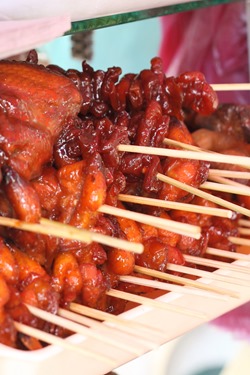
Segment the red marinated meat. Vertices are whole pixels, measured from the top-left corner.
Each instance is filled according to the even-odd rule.
[[[0,124],[0,147],[4,152],[9,160],[10,165],[12,166],[25,177],[29,179],[38,175],[43,164],[51,160],[52,153],[52,146],[55,139],[61,130],[63,125],[69,118],[77,115],[80,110],[82,98],[78,90],[70,79],[61,75],[51,72],[45,68],[37,65],[19,62],[0,61],[0,112],[1,119]]]

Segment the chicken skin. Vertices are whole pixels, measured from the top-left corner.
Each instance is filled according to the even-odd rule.
[[[24,177],[30,179],[38,176],[43,165],[50,161],[53,147],[52,146],[63,126],[70,118],[77,116],[80,110],[82,99],[80,93],[71,80],[64,76],[50,71],[44,67],[38,65],[20,62],[2,61],[0,63],[0,149],[4,154],[8,164]]]

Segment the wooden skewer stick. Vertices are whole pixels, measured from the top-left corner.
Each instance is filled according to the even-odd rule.
[[[181,273],[199,277],[205,278],[209,280],[221,281],[227,283],[235,285],[245,286],[249,286],[249,280],[247,280],[243,278],[234,277],[230,275],[222,275],[215,272],[211,272],[190,267],[174,264],[168,263],[167,268],[170,271],[179,272]]]
[[[200,265],[209,266],[207,267],[216,268],[227,269],[233,271],[239,272],[241,273],[245,273],[249,274],[250,272],[250,268],[220,261],[212,260],[213,259],[202,258],[184,254],[184,259],[188,262]]]
[[[166,183],[168,183],[193,194],[213,202],[223,207],[225,207],[233,211],[238,212],[246,216],[250,217],[250,210],[218,197],[212,195],[206,192],[200,190],[196,188],[190,186],[174,179],[159,173],[158,172],[157,177],[158,179]]]
[[[209,177],[209,179],[214,181],[224,186],[227,185],[231,187],[232,189],[232,193],[235,194],[250,196],[250,187],[246,185],[242,184],[238,182],[224,177],[218,176],[211,176],[213,177]]]
[[[111,206],[106,205],[102,205],[98,211],[103,213],[127,218],[143,223],[151,225],[157,227],[164,228],[169,231],[180,234],[192,237],[199,239],[200,237],[201,229],[199,226],[195,226],[190,224],[182,223],[153,216],[126,210]]]
[[[250,254],[243,254],[236,252],[232,252],[215,248],[208,247],[206,250],[206,254],[210,254],[212,255],[224,257],[229,258],[236,260],[245,260],[250,262]]]
[[[246,168],[250,168],[250,159],[249,157],[234,155],[232,159],[231,155],[222,154],[211,152],[200,152],[185,150],[180,150],[164,148],[151,147],[121,144],[117,146],[118,151],[136,153],[169,157],[190,159],[207,161],[214,162],[227,163],[237,165],[245,166]]]
[[[161,309],[175,312],[176,313],[187,315],[203,319],[206,317],[206,314],[196,311],[168,303],[160,301],[155,299],[151,299],[146,297],[133,294],[121,291],[119,290],[111,289],[105,293],[110,296],[122,299],[139,304],[159,309]]]
[[[79,229],[72,226],[50,220],[42,218],[40,223],[30,223],[11,218],[0,217],[0,225],[11,227],[17,229],[24,230],[32,232],[46,235],[50,235],[66,239],[77,240],[86,243],[90,243],[94,240],[107,243],[111,246],[117,247],[132,251],[138,253],[143,253],[143,248],[142,244],[135,244],[124,240],[118,239],[112,237],[100,235],[83,229]]]
[[[15,327],[17,331],[42,341],[48,344],[54,345],[62,348],[68,350],[73,351],[78,353],[82,356],[86,356],[88,358],[92,358],[95,360],[103,362],[109,365],[115,366],[116,362],[108,357],[100,354],[80,347],[80,346],[72,344],[68,341],[64,339],[48,333],[24,324],[18,322],[14,322]]]
[[[99,341],[103,342],[112,346],[117,347],[128,352],[132,352],[134,354],[141,355],[141,349],[140,351],[136,349],[131,346],[125,345],[121,342],[117,342],[117,339],[113,339],[112,335],[105,335],[87,327],[80,324],[64,318],[58,315],[53,314],[46,311],[30,305],[26,305],[31,313],[37,317],[49,322],[65,328],[73,332],[78,333],[86,337],[91,337]]]
[[[72,239],[80,241],[85,243],[89,243],[92,241],[90,232],[86,231],[87,230],[82,230],[63,224],[59,226],[55,227],[52,221],[48,220],[45,221],[46,225],[43,225],[39,223],[30,223],[16,219],[12,218],[2,217],[1,215],[0,220],[0,225],[6,226],[22,230],[30,231],[31,232],[54,236],[67,239]]]
[[[69,310],[64,310],[66,309],[59,308],[58,315],[71,320],[77,323],[85,325],[93,329],[98,329],[98,331],[104,333],[102,334],[108,335],[112,334],[113,338],[122,343],[124,339],[124,334],[131,339],[131,334],[133,334],[133,342],[142,344],[145,347],[152,350],[158,347],[158,344],[152,341],[152,340],[148,333],[146,338],[145,335],[141,335],[140,332],[133,330],[128,327],[122,327],[125,329],[121,329],[121,327],[117,327],[103,324],[103,323],[85,316],[76,313]],[[127,350],[126,346],[124,345],[125,350]],[[122,332],[122,337],[121,335]]]
[[[211,84],[210,86],[216,91],[249,91],[250,89],[250,83],[224,83],[222,84]]]
[[[144,267],[138,266],[137,265],[134,267],[134,271],[139,273],[157,278],[187,286],[189,286],[208,291],[224,295],[229,295],[233,297],[237,296],[238,299],[238,294],[234,292],[229,291],[225,289],[211,285],[204,284],[198,281],[179,276],[173,275],[168,273],[162,272]]]
[[[163,143],[167,145],[177,147],[186,150],[190,151],[203,152],[207,152],[211,153],[211,151],[201,149],[200,147],[190,144],[189,144],[182,142],[174,140],[169,138],[165,138],[163,142]]]
[[[190,289],[183,286],[170,284],[155,280],[140,278],[142,277],[128,276],[120,276],[119,279],[121,282],[132,283],[130,284],[140,285],[155,289],[163,290],[180,294],[196,295],[201,296],[208,298],[213,298],[223,300],[227,300],[228,295],[229,296],[235,298],[239,298],[238,294],[232,291],[227,291],[227,293],[224,289],[224,295],[220,294],[220,295],[206,291],[202,290],[198,290],[194,288]]]
[[[241,178],[250,179],[250,172],[237,171],[223,170],[209,169],[209,179],[226,185],[233,185],[236,187],[242,188],[242,191],[239,188],[239,193],[236,189],[235,194],[242,194],[242,192],[246,195],[250,195],[250,188],[245,185],[239,183],[235,181],[229,180],[222,177]],[[207,152],[212,153],[219,156],[221,154],[211,151],[205,150],[199,147],[181,142],[166,138],[165,138],[163,143],[170,145],[179,147],[185,150],[201,152]],[[216,185],[210,185],[207,183],[205,183],[201,186],[208,189],[216,190]],[[221,186],[219,191],[228,191],[223,189]],[[223,188],[226,189],[226,187]]]
[[[213,180],[214,181],[219,182],[221,185],[211,183],[207,182],[201,185],[201,188],[214,190],[232,193],[235,194],[250,195],[250,188],[245,185],[239,183],[231,180],[225,179],[219,175],[220,176],[214,175],[217,173],[215,172],[213,175],[213,171],[217,170],[210,170],[209,173],[209,178]],[[165,138],[167,139],[164,139],[164,143],[169,145],[178,146],[185,149],[186,150],[190,150],[200,152],[204,152],[204,150],[196,146],[187,144],[169,139]],[[219,156],[219,154],[214,152],[209,151],[210,155],[212,153]],[[248,178],[250,178],[250,173],[248,172],[244,172],[247,173]],[[235,190],[233,187],[228,187],[224,185],[235,186]],[[231,171],[226,171],[229,172],[233,172]],[[220,171],[223,172],[223,170]],[[232,175],[231,173],[230,176]]]
[[[185,286],[175,285],[158,281],[156,280],[144,279],[140,277],[130,276],[119,276],[120,281],[149,287],[155,289],[170,291],[176,293],[194,295],[202,296],[208,298],[213,298],[227,301],[228,297],[239,298],[239,294],[233,291],[228,290],[224,289],[223,293],[219,293],[213,292],[206,290],[202,290],[195,288],[188,288]]]
[[[243,219],[239,219],[238,221],[238,225],[241,226],[246,227],[250,227],[250,220]]]
[[[165,340],[165,335],[159,330],[154,327],[149,326],[138,322],[133,320],[124,319],[123,317],[115,315],[99,310],[94,309],[87,306],[82,305],[72,302],[71,301],[69,308],[73,311],[79,314],[85,315],[93,318],[94,319],[103,321],[109,323],[115,324],[115,326],[124,327],[125,329],[129,328],[134,335],[134,332],[141,332],[145,333],[148,337],[150,334],[151,340],[154,336],[157,339]]]
[[[0,225],[11,227],[17,229],[53,236],[66,239],[75,240],[86,243],[90,243],[94,241],[114,247],[122,249],[136,253],[142,253],[144,249],[142,244],[138,243],[133,243],[122,239],[116,238],[85,230],[81,229],[68,225],[43,218],[42,218],[40,223],[30,223],[11,218],[0,217]]]
[[[250,172],[237,171],[225,170],[210,169],[209,172],[209,179],[218,182],[230,185],[238,186],[243,188],[244,190],[246,189],[250,190],[247,186],[231,180],[225,179],[223,177],[235,178],[248,179],[250,178]],[[192,145],[177,141],[171,139],[165,138],[164,141],[165,144],[177,147],[179,147],[185,150],[201,152],[208,152],[213,154],[218,155],[218,159],[220,154],[209,150],[205,150],[197,146]]]
[[[243,227],[239,227],[238,230],[239,234],[241,234],[245,235],[250,236],[250,229],[248,226],[247,228]]]
[[[248,186],[242,185],[241,184],[237,185],[236,186],[236,182],[229,185],[230,184],[211,182],[207,181],[200,185],[200,188],[204,189],[217,191],[231,193],[231,194],[235,194],[247,196],[250,196],[250,190]]]
[[[209,177],[209,179],[219,183],[231,186],[239,187],[246,190],[250,191],[250,187],[244,184],[242,184],[229,178],[227,178],[225,177],[212,175],[212,177]],[[249,191],[248,194],[250,194]]]
[[[250,246],[250,239],[246,238],[238,237],[229,236],[228,239],[233,243],[237,245],[239,245]]]
[[[144,248],[143,244],[139,243],[132,242],[127,240],[123,240],[119,238],[112,237],[107,235],[92,232],[92,240],[107,246],[121,249],[140,254],[143,252]]]
[[[187,151],[191,151],[198,152],[199,154],[203,153],[208,162],[209,161],[220,162],[220,155],[225,155],[213,151],[204,149],[197,146],[178,141],[167,138],[165,138],[163,142],[165,144],[171,146],[177,147]],[[216,175],[219,176],[235,178],[244,178],[249,179],[250,177],[250,172],[235,171],[225,170],[210,169],[209,171],[209,175],[212,176]],[[226,155],[226,157],[229,160],[225,163],[238,164],[236,165],[242,166],[244,165],[239,163],[233,163],[233,161],[230,162],[230,155]],[[202,155],[202,159],[197,155],[197,159],[199,160],[205,160]],[[209,159],[209,155],[212,155],[211,160],[207,160]],[[246,166],[246,168],[250,168],[248,167]],[[213,160],[216,159],[217,157],[217,160]],[[192,157],[189,158],[192,159]]]
[[[210,169],[209,172],[209,177],[213,177],[216,176],[229,178],[246,179],[250,179],[250,172],[242,171],[235,171],[219,169]]]
[[[124,202],[128,202],[133,203],[153,206],[158,207],[163,207],[163,208],[180,210],[208,215],[216,216],[221,217],[230,218],[230,219],[235,217],[235,212],[230,210],[214,207],[208,207],[204,206],[185,203],[168,201],[157,199],[139,196],[129,195],[123,194],[119,194],[118,199]]]
[[[118,248],[129,251],[139,254],[143,252],[144,248],[142,244],[138,243],[132,242],[118,238],[113,237],[94,232],[88,231],[87,231],[90,236],[91,240],[102,244],[102,245],[106,245],[112,247]],[[66,226],[65,230],[67,228],[74,231],[75,229],[80,232],[83,230],[68,225],[62,224],[59,222],[54,221],[43,218],[41,220],[41,224],[45,226],[56,228],[61,228],[61,232]],[[1,220],[0,223],[1,225]]]
[[[210,169],[209,172],[209,177],[210,179],[214,179],[218,176],[219,178],[224,177],[234,178],[249,179],[250,177],[250,172],[242,171],[221,170],[215,169]],[[164,138],[164,143],[170,146],[178,147],[185,150],[191,151],[195,151],[201,153],[206,153],[213,154],[218,156],[218,160],[216,161],[219,161],[219,153],[209,150],[204,149],[197,146],[188,144],[167,138]],[[222,182],[217,179],[216,182]],[[225,179],[224,181],[225,185],[227,182]],[[237,184],[237,182],[234,183]]]

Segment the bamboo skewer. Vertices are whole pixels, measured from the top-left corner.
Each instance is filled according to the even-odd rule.
[[[210,179],[212,179],[217,182],[220,182],[220,184],[214,184],[210,182],[207,181],[200,186],[201,188],[219,191],[232,193],[235,194],[247,195],[248,197],[250,194],[250,189],[249,187],[234,181],[231,181],[227,179],[225,179],[219,176],[215,176],[212,174],[210,174]],[[192,151],[203,152],[207,152],[198,147],[193,145],[188,144],[165,138],[164,143],[169,145],[176,146],[183,148],[186,150]],[[218,155],[218,159],[220,154],[216,153],[212,153]],[[209,155],[213,152],[209,151]],[[197,158],[201,160],[203,160],[198,157]],[[248,176],[250,176],[250,173],[248,173]]]
[[[177,147],[185,150],[192,151],[200,152],[204,152],[215,153],[213,152],[208,150],[204,150],[197,146],[190,144],[174,140],[169,138],[165,138],[163,142],[165,144],[171,146]],[[218,153],[217,155],[219,155]]]
[[[210,86],[216,91],[249,91],[250,89],[250,83],[223,83],[221,84],[211,84]]]
[[[80,347],[80,346],[72,344],[68,341],[64,339],[48,333],[32,327],[18,322],[14,322],[15,327],[17,331],[27,335],[31,336],[48,344],[54,345],[62,348],[68,350],[73,351],[78,353],[82,356],[86,356],[95,360],[103,362],[109,365],[116,366],[116,361],[108,357],[100,354]]]
[[[54,236],[61,238],[80,241],[88,244],[94,241],[113,247],[122,249],[136,253],[143,253],[143,245],[140,243],[133,243],[122,239],[100,234],[98,233],[92,232],[54,221],[43,218],[41,219],[40,223],[30,223],[11,218],[0,217],[0,225],[11,227],[17,229],[29,231],[35,233]]]
[[[121,144],[117,146],[118,151],[125,152],[145,154],[162,156],[169,157],[190,159],[206,161],[210,162],[214,162],[227,163],[237,165],[245,166],[246,168],[250,168],[250,157],[239,156],[237,155],[233,157],[233,159],[231,155],[222,154],[211,152],[200,152],[185,150],[181,150],[162,148],[142,146],[130,145]]]
[[[186,191],[190,193],[198,196],[213,202],[223,207],[225,207],[233,211],[238,212],[246,216],[250,217],[250,210],[218,197],[212,195],[206,192],[200,190],[196,188],[190,186],[174,179],[159,173],[158,172],[157,177],[158,179],[166,183],[168,183]]]
[[[120,326],[118,327],[108,326],[96,320],[90,318],[65,309],[59,308],[58,313],[61,316],[67,319],[69,319],[78,323],[86,325],[93,329],[98,329],[98,331],[108,335],[112,332],[113,337],[122,342],[124,334],[131,339],[131,334],[133,334],[133,342],[140,343],[145,347],[151,350],[157,348],[157,343],[153,342],[151,336],[149,339],[149,335],[147,332],[147,336],[141,334],[133,329],[129,329],[129,327],[123,327],[123,330]],[[125,344],[124,346],[126,351]],[[122,331],[122,337],[121,334]]]
[[[199,239],[201,230],[199,226],[195,226],[190,224],[182,223],[157,217],[153,217],[150,215],[143,214],[106,205],[102,205],[98,211],[107,214],[128,218],[139,222],[148,224],[156,227],[160,227],[161,229],[165,228],[166,230],[171,231],[175,233],[181,234]]]
[[[246,227],[250,227],[250,220],[243,219],[239,219],[238,221],[238,225],[241,226]]]
[[[109,236],[103,234],[97,233],[92,232],[92,240],[94,241],[110,247],[118,248],[132,252],[139,254],[143,253],[144,248],[142,244],[141,243],[137,243],[126,240],[122,240],[122,239]]]
[[[166,310],[175,312],[176,313],[187,315],[203,319],[206,317],[206,314],[200,312],[185,308],[173,305],[174,304],[167,303],[157,300],[125,292],[119,290],[111,289],[105,293],[107,293],[107,295],[118,298],[122,299],[139,304],[151,307],[153,308]]]
[[[239,298],[239,297],[238,293],[224,289],[223,292],[217,294],[213,289],[213,293],[210,292],[212,291],[204,290],[190,289],[186,287],[171,284],[149,279],[144,279],[140,277],[130,276],[121,276],[120,275],[119,280],[123,282],[146,286],[155,289],[170,291],[175,293],[195,295],[202,296],[209,298],[222,299],[227,299],[227,298],[222,298],[224,297],[229,296],[235,298]]]
[[[227,170],[215,169],[211,169],[213,168],[209,169],[209,177],[213,177],[216,176],[229,178],[246,179],[250,179],[250,172],[242,171]]]
[[[72,239],[80,241],[86,243],[91,243],[91,233],[85,230],[75,228],[64,224],[58,223],[59,225],[55,226],[51,220],[43,219],[42,224],[38,223],[31,223],[12,218],[2,217],[1,215],[0,220],[0,225],[5,226],[11,227],[16,229],[25,230],[35,233],[40,233],[42,234],[55,236],[67,239]]]
[[[243,227],[239,227],[238,230],[239,234],[241,234],[245,235],[250,236],[250,228],[249,227],[247,228]]]
[[[189,255],[184,254],[184,259],[188,262],[201,265],[207,266],[213,268],[217,268],[226,269],[237,272],[249,274],[250,272],[250,268],[249,268],[242,266],[215,260],[204,258],[197,257]]]
[[[209,169],[209,174],[208,179],[218,182],[222,184],[234,186],[240,188],[231,192],[237,194],[241,194],[243,191],[245,196],[250,194],[250,188],[247,186],[239,183],[235,181],[230,180],[224,177],[234,178],[249,179],[250,177],[250,172],[237,171],[225,170]],[[165,138],[164,141],[165,144],[170,145],[181,148],[185,150],[201,152],[207,152],[212,153],[219,156],[220,154],[209,150],[205,150],[197,146],[192,145],[177,141],[171,139]],[[205,183],[204,188],[216,190],[216,186],[211,185],[209,188],[209,184]],[[221,186],[220,191],[224,191]],[[241,193],[240,187],[243,188]]]
[[[69,330],[87,337],[91,337],[99,341],[103,342],[112,346],[117,347],[128,352],[139,355],[141,354],[141,350],[138,350],[131,345],[124,345],[123,342],[119,342],[110,335],[104,335],[83,325],[70,320],[64,318],[58,315],[53,314],[30,305],[27,306],[30,312],[37,317],[49,322],[65,328]]]
[[[244,193],[244,195],[250,195],[250,188],[247,186],[239,183],[235,181],[229,180],[225,177],[235,178],[248,179],[250,178],[250,172],[237,171],[223,170],[209,169],[209,179],[226,185],[232,185],[240,189],[233,190],[232,193],[239,194]],[[207,152],[212,153],[218,156],[218,161],[220,154],[215,152],[202,149],[199,147],[181,142],[166,138],[164,140],[164,144],[171,145],[177,147],[183,148],[185,150],[201,152]],[[206,182],[203,187],[209,189],[216,190],[216,186],[210,185]],[[222,190],[221,186],[219,191],[228,191],[226,190]],[[240,187],[243,189],[241,193]]]
[[[212,177],[209,177],[209,179],[219,183],[231,186],[242,188],[242,190],[248,191],[248,194],[250,194],[250,187],[247,185],[245,185],[236,181],[230,179],[225,177],[212,175]],[[237,195],[237,192],[236,193]]]
[[[139,204],[148,205],[157,207],[161,207],[169,209],[174,209],[203,214],[221,217],[230,218],[230,219],[235,216],[235,212],[230,210],[214,207],[206,207],[204,206],[185,203],[168,201],[157,199],[139,196],[128,195],[124,194],[119,194],[118,199],[124,202],[134,203]]]
[[[94,309],[87,306],[82,305],[72,302],[69,308],[73,311],[79,314],[88,316],[98,320],[105,321],[103,322],[114,324],[120,328],[123,327],[126,331],[129,327],[133,334],[138,331],[146,334],[147,336],[150,335],[151,339],[155,337],[157,339],[163,339],[166,337],[162,333],[162,331],[156,329],[141,323],[131,320],[125,319],[120,316],[115,315],[108,313],[104,311]]]
[[[246,238],[238,237],[229,236],[228,239],[233,243],[237,245],[239,245],[250,246],[250,238]]]
[[[246,196],[250,196],[250,191],[249,187],[245,186],[240,184],[236,185],[237,183],[236,182],[229,185],[228,183],[226,184],[207,181],[200,185],[201,190],[202,189],[212,190],[216,191],[225,192],[233,194],[243,195]]]
[[[192,151],[200,153],[208,153],[207,158],[209,159],[209,155],[213,154],[214,155],[211,160],[206,161],[210,161],[221,162],[220,157],[221,155],[225,155],[209,150],[203,149],[197,146],[174,140],[167,138],[164,139],[164,144],[171,146],[177,147],[187,151]],[[222,177],[249,179],[250,177],[250,172],[242,171],[220,170],[211,168],[210,170],[209,168],[209,178],[214,178],[215,176]],[[235,164],[231,161],[230,163],[230,155],[227,155],[228,159],[227,163]],[[198,160],[203,160],[198,155],[197,157]],[[217,156],[217,160],[213,160],[214,158],[216,159],[216,154]],[[241,164],[235,163],[236,164],[240,165]]]
[[[221,281],[227,283],[235,285],[245,286],[249,286],[249,281],[243,278],[240,278],[229,275],[223,275],[213,272],[211,272],[190,267],[186,266],[169,263],[168,262],[167,269],[170,271],[172,271],[190,275],[213,280],[217,281]]]
[[[237,252],[237,253],[229,251],[208,247],[206,250],[206,254],[207,254],[224,257],[229,258],[236,260],[245,260],[250,262],[250,254],[241,254]]]
[[[228,291],[228,290],[211,285],[204,284],[198,281],[179,276],[173,275],[168,273],[162,272],[147,268],[139,266],[135,266],[134,269],[135,272],[146,275],[172,282],[187,286],[189,286],[208,291],[224,295],[230,295],[234,298],[236,296],[235,292]],[[237,296],[238,298],[238,293]]]
[[[122,239],[109,236],[94,232],[88,231],[89,235],[90,233],[91,240],[108,246],[118,248],[140,254],[141,253],[143,252],[143,245],[140,243],[134,243]],[[56,227],[61,228],[61,223],[59,222],[54,221],[42,218],[41,220],[41,224],[49,227],[58,228]],[[70,230],[68,231],[76,229],[81,232],[83,230],[67,225],[63,224],[62,229],[63,231],[64,226]]]

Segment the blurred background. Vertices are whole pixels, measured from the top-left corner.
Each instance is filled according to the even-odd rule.
[[[248,50],[249,40],[249,2],[244,0],[194,10],[171,14],[158,18],[153,18],[110,27],[103,28],[92,31],[85,31],[53,40],[39,49],[44,59],[53,64],[57,64],[66,69],[73,68],[80,70],[82,60],[86,60],[95,70],[99,69],[106,70],[110,67],[115,66],[122,68],[122,74],[131,73],[136,73],[150,66],[150,61],[155,55],[162,58],[164,70],[167,75],[175,76],[186,71],[196,70],[202,72],[209,83],[230,83],[249,82],[249,54]],[[235,91],[218,93],[220,102],[229,102],[245,104],[250,103],[250,96],[249,91]]]
[[[50,63],[56,64],[66,69],[73,68],[81,70],[81,63],[85,58],[95,70],[99,69],[104,70],[113,66],[117,66],[122,68],[123,74],[132,72],[134,73],[149,67],[151,58],[158,55],[161,38],[161,24],[160,19],[155,18],[147,20],[109,27],[92,31],[88,31],[72,36],[67,36],[56,39],[40,48],[39,51],[43,54],[43,58],[48,59]]]

